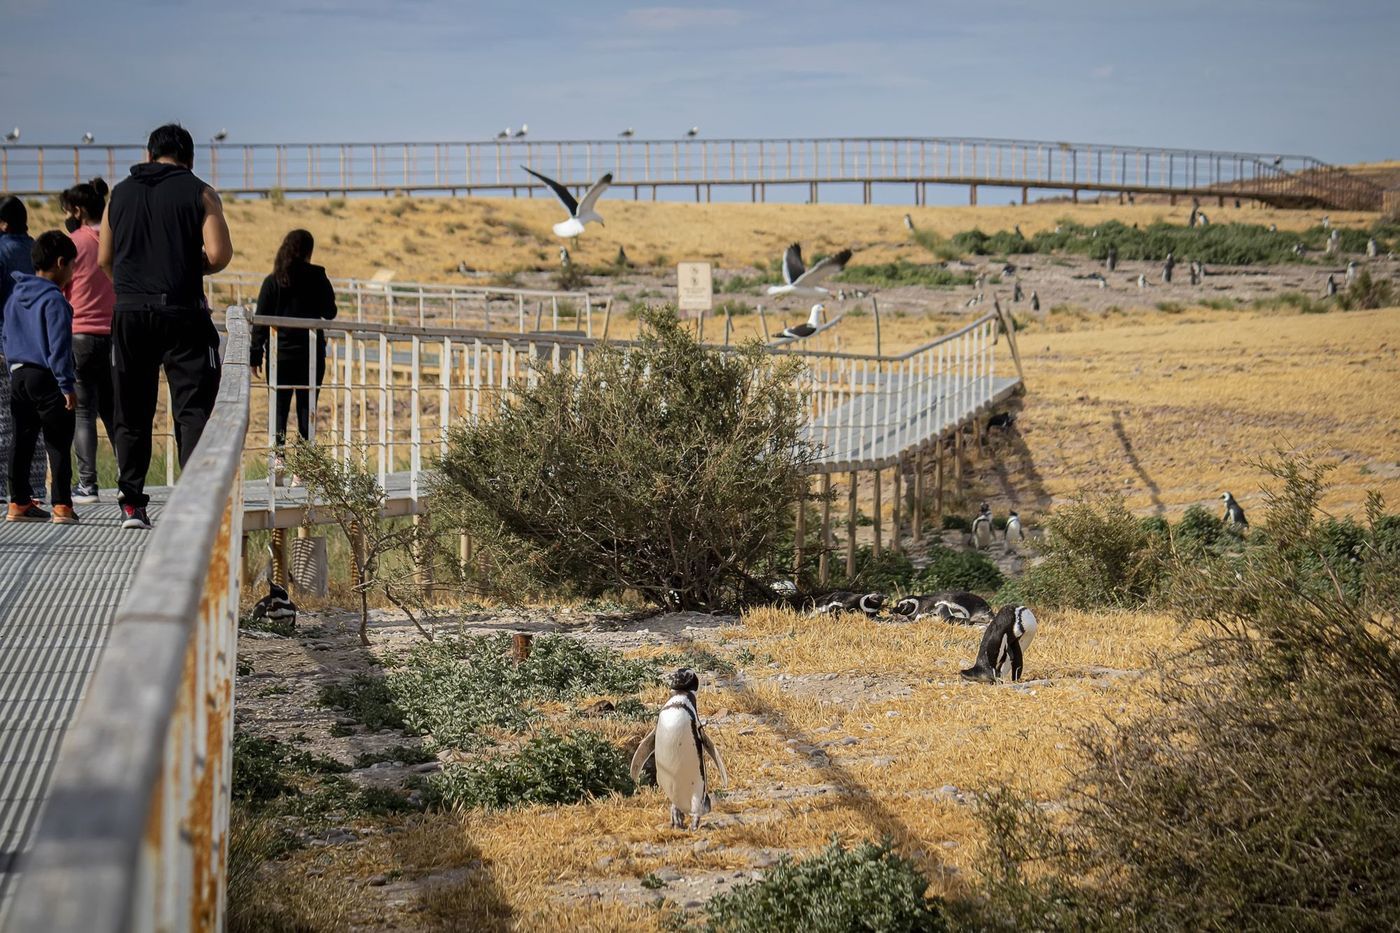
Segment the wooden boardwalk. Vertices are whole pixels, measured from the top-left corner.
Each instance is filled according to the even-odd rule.
[[[134,576],[151,534],[121,528],[113,493],[103,503],[75,507],[82,521],[76,526],[0,522],[0,924],[8,906],[17,858],[26,851],[40,816],[64,735],[87,689],[120,604]],[[152,490],[151,515],[159,523],[166,490]]]

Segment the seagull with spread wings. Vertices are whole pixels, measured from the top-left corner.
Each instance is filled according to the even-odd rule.
[[[784,284],[769,287],[766,294],[773,296],[792,294],[818,296],[828,295],[829,291],[820,284],[843,270],[852,255],[852,251],[847,249],[818,261],[811,269],[806,268],[802,258],[800,245],[794,242],[785,252],[782,265]]]
[[[577,200],[567,188],[556,181],[527,167],[522,164],[521,168],[551,188],[569,212],[569,219],[553,225],[553,233],[562,238],[573,238],[582,234],[587,223],[595,221],[604,226],[603,219],[594,209],[598,200],[612,182],[612,174],[608,173],[604,175],[590,187],[581,200]]]

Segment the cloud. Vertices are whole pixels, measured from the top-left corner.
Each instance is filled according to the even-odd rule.
[[[1096,80],[1106,80],[1110,78],[1114,75],[1115,69],[1113,65],[1102,65],[1095,68],[1091,71],[1091,77]]]
[[[740,25],[748,19],[748,14],[743,10],[732,8],[714,8],[706,9],[683,7],[654,6],[634,8],[624,13],[623,22],[631,27],[654,32],[666,32],[697,28],[732,28]]]

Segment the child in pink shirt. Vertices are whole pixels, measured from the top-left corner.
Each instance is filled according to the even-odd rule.
[[[66,214],[65,226],[77,249],[72,278],[62,292],[73,308],[73,351],[76,374],[77,409],[74,440],[78,469],[78,484],[73,490],[73,502],[78,503],[98,502],[97,449],[96,419],[100,417],[110,442],[113,435],[113,385],[111,331],[115,297],[112,281],[98,264],[99,231],[109,188],[103,179],[96,178],[89,182],[73,186],[61,194],[60,202]]]

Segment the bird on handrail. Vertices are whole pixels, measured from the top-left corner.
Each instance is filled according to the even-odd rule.
[[[808,320],[804,323],[786,328],[774,337],[777,339],[802,339],[810,336],[818,330],[820,318],[825,309],[823,304],[818,303],[812,306]]]

